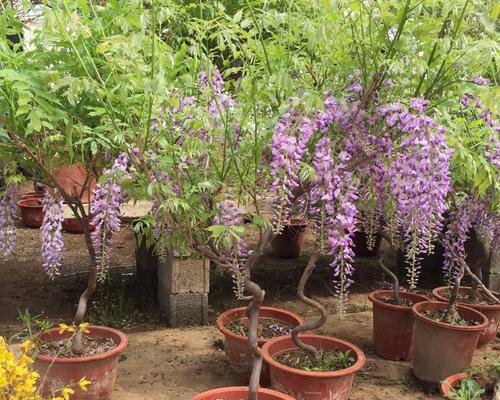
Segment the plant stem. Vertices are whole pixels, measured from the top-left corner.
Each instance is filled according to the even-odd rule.
[[[401,306],[400,287],[399,281],[397,277],[390,269],[386,267],[383,261],[386,254],[381,254],[377,260],[377,265],[392,279],[393,283],[393,292],[394,298],[397,304]],[[389,252],[394,249],[393,242],[390,236],[381,230],[377,233],[389,243],[390,247]]]
[[[456,304],[460,287],[461,281],[464,275],[465,271],[462,263],[456,278],[455,284],[454,285],[452,291],[443,319],[445,322],[450,323],[455,320],[460,319],[460,316],[457,311]]]
[[[295,345],[301,349],[312,354],[316,360],[320,360],[320,352],[313,346],[305,344],[298,336],[299,333],[314,329],[317,329],[324,325],[327,319],[327,314],[325,308],[318,302],[304,295],[305,287],[316,266],[316,263],[320,253],[318,244],[316,244],[310,257],[307,265],[302,275],[298,286],[297,293],[300,300],[306,304],[315,308],[320,314],[320,318],[315,321],[305,323],[294,328],[291,334]]]

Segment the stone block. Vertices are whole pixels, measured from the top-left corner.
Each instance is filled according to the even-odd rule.
[[[490,273],[487,278],[487,285],[489,289],[498,292],[500,292],[500,273]]]
[[[169,253],[164,260],[158,262],[158,276],[159,294],[166,294],[170,295],[192,293],[209,293],[209,288],[210,266],[209,260],[204,258],[197,258],[193,256],[189,257],[176,257]]]
[[[208,294],[204,293],[182,293],[161,296],[159,293],[159,302],[165,312],[167,324],[172,327],[179,327],[203,325],[208,324]]]

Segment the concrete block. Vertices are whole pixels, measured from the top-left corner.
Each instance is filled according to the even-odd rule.
[[[159,302],[165,312],[167,324],[172,327],[178,327],[204,325],[208,323],[208,294],[204,293],[180,293],[182,294],[163,295],[165,296],[159,295]]]
[[[167,294],[171,295],[175,294],[196,293],[209,293],[209,288],[210,266],[209,260],[204,258],[197,258],[193,256],[189,257],[176,257],[169,253],[165,259],[158,262],[158,277],[159,293]]]

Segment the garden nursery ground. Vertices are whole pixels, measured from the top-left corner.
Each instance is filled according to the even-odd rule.
[[[165,328],[161,314],[142,304],[146,311],[130,310],[136,306],[134,291],[135,263],[133,251],[133,234],[130,227],[125,227],[117,238],[112,262],[113,282],[95,296],[93,307],[101,311],[91,313],[90,322],[119,327],[129,334],[129,346],[121,359],[117,382],[112,400],[170,400],[185,399],[210,388],[240,384],[229,371],[229,366],[221,349],[222,337],[212,324],[215,316],[224,309],[235,304],[229,284],[216,274],[212,274],[210,309],[211,326],[176,329]],[[2,278],[0,282],[0,334],[9,336],[24,329],[18,318],[18,310],[27,310],[40,319],[47,319],[55,323],[71,321],[80,288],[83,284],[87,265],[87,254],[81,236],[66,234],[63,258],[62,276],[56,278],[55,284],[48,279],[43,271],[38,231],[19,227],[18,245],[10,258],[0,263]],[[371,305],[366,294],[381,284],[382,278],[377,271],[366,266],[358,266],[366,269],[350,298],[349,319],[340,322],[334,314],[335,305],[321,276],[322,271],[311,284],[317,286],[320,301],[325,304],[330,314],[329,320],[320,333],[345,339],[360,346],[367,354],[368,360],[362,371],[356,375],[351,400],[372,400],[439,399],[437,393],[417,383],[411,373],[411,363],[387,361],[375,356],[372,343],[372,318]],[[293,262],[276,260],[271,264],[266,260],[266,269],[286,265],[286,272],[278,271],[273,275],[272,284],[266,287],[268,301],[275,306],[291,310],[307,318],[315,317],[310,310],[294,298],[294,284],[290,282],[290,275],[303,268],[303,258]],[[475,352],[473,365],[480,365],[486,355],[500,352],[500,340],[497,338],[484,348]],[[288,273],[286,279],[279,277]],[[94,318],[98,313],[100,320]]]

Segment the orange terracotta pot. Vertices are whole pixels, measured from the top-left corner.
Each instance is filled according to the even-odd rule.
[[[20,208],[21,216],[23,223],[26,227],[35,229],[41,227],[43,221],[44,215],[43,211],[42,198],[29,197],[27,198],[22,198],[16,202],[19,208]]]
[[[462,319],[469,321],[475,321],[478,325],[468,326],[461,326],[440,322],[425,316],[422,312],[427,311],[432,312],[445,310],[447,303],[431,301],[424,301],[414,305],[412,309],[415,316],[414,343],[413,374],[422,381],[432,383],[439,383],[449,376],[460,372],[469,367],[472,361],[473,354],[476,348],[480,333],[485,330],[489,323],[488,319],[482,314],[468,307],[458,305],[457,310]]]
[[[458,303],[471,308],[483,314],[488,318],[490,322],[486,330],[480,334],[478,342],[478,347],[482,347],[493,340],[500,329],[500,304],[496,304],[492,305],[488,304],[480,304]],[[446,291],[450,288],[447,286],[435,288],[432,292],[434,297],[440,301],[446,302],[449,300],[445,295]],[[464,294],[468,294],[472,288],[463,286],[459,288],[459,291]],[[500,296],[500,293],[496,292],[492,292],[496,297]]]
[[[74,165],[63,165],[55,174],[55,178],[58,184],[71,196],[75,198],[80,197],[81,201],[85,203],[89,203],[92,196],[92,192],[96,184],[95,178],[90,178],[88,183],[87,172],[84,166],[80,164],[76,164]]]
[[[248,395],[248,387],[225,387],[211,390],[194,396],[191,400],[246,400]],[[260,388],[258,394],[258,400],[296,400],[291,397],[279,392],[274,391],[269,389]]]
[[[243,383],[248,383],[252,368],[252,362],[253,356],[251,352],[248,348],[248,340],[247,336],[237,335],[226,327],[226,325],[236,320],[247,319],[246,314],[247,307],[238,307],[227,311],[219,315],[216,321],[216,327],[224,336],[224,344],[225,352],[229,362],[239,381]],[[294,327],[303,324],[304,320],[296,314],[286,310],[270,307],[260,307],[259,318],[267,318],[281,321]],[[267,363],[263,363],[261,377],[261,385],[268,385],[270,381]],[[261,348],[269,339],[259,339],[258,344]]]
[[[283,258],[296,258],[300,256],[301,250],[305,240],[305,234],[308,222],[302,219],[291,219],[289,223],[285,225],[281,233],[277,235],[272,239],[271,244],[272,249],[277,256]]]
[[[369,294],[368,298],[373,304],[373,338],[376,354],[384,358],[397,361],[402,360],[406,361],[411,359],[413,355],[413,341],[414,319],[411,307],[399,305],[389,304],[379,299],[383,296],[393,298],[393,290],[378,290]],[[401,298],[407,298],[412,299],[415,303],[430,300],[425,296],[409,292],[400,292]]]
[[[83,234],[83,230],[77,218],[65,218],[63,221],[62,226],[63,230],[69,233],[78,234]],[[88,225],[89,229],[89,233],[94,231],[96,227],[94,224],[90,223]]]
[[[267,342],[262,349],[263,358],[269,364],[271,376],[271,387],[289,395],[293,398],[303,400],[348,400],[351,393],[354,376],[364,365],[366,360],[362,350],[348,342],[336,338],[311,334],[304,334],[300,336],[303,342],[325,351],[345,351],[350,350],[356,361],[351,367],[342,370],[327,372],[321,372],[307,371],[290,368],[274,360],[274,357],[284,352],[297,349],[290,336],[278,337]]]
[[[125,334],[112,328],[97,326],[88,326],[89,336],[99,336],[113,339],[117,346],[108,352],[89,356],[70,358],[55,358],[38,354],[34,363],[34,369],[41,375],[40,382],[43,382],[42,392],[44,396],[48,396],[53,389],[63,387],[79,381],[84,377],[91,382],[86,392],[74,387],[75,393],[71,396],[71,400],[106,400],[110,398],[115,383],[119,356],[126,348],[128,341]],[[70,331],[59,335],[59,328],[54,328],[40,334],[40,338],[49,341],[57,341],[71,336]]]
[[[459,385],[462,380],[467,378],[470,375],[466,373],[458,373],[447,378],[441,383],[440,388],[441,392],[443,395],[445,399],[449,399],[446,395]]]

